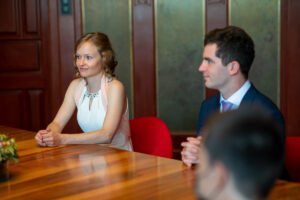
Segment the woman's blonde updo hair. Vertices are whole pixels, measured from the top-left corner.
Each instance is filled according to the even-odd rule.
[[[76,69],[75,76],[76,78],[80,77],[80,74],[76,65],[76,57],[75,55],[77,50],[81,44],[85,42],[89,42],[93,43],[96,47],[100,56],[101,56],[105,74],[110,77],[114,77],[115,76],[114,71],[118,63],[115,59],[115,54],[112,48],[111,44],[107,35],[103,33],[99,32],[94,32],[96,33],[88,33],[84,35],[76,42],[74,51],[75,51],[74,57],[74,61],[75,69]]]

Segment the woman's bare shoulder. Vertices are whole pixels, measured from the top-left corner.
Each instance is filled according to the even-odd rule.
[[[76,90],[80,85],[82,80],[83,80],[82,78],[79,78],[72,80],[71,83],[70,83],[66,93],[66,95],[74,96],[75,92],[76,94]]]
[[[83,78],[77,78],[73,80],[72,80],[69,86],[70,87],[75,88],[82,82]]]
[[[112,81],[109,82],[108,87],[109,90],[125,91],[125,90],[124,86],[122,82],[114,78],[113,77]]]

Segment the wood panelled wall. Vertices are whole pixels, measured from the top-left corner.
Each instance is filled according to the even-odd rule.
[[[134,87],[134,117],[151,116],[156,115],[157,108],[156,105],[156,78],[155,55],[155,45],[154,6],[155,0],[132,0],[132,6],[133,48]],[[228,23],[228,0],[206,0],[206,17],[205,19],[206,33],[213,29],[225,27]],[[206,97],[210,97],[217,93],[217,90],[206,89]],[[139,14],[143,12],[143,15]]]
[[[50,96],[49,92],[50,84],[48,77],[49,71],[49,67],[47,57],[49,52],[47,47],[48,43],[48,18],[47,1],[37,0],[1,0],[0,3],[0,64],[0,108],[1,112],[0,119],[0,123],[11,126],[33,130],[37,129],[45,125],[45,122],[50,118],[44,113],[49,113],[50,109],[46,105],[50,104],[49,98]]]
[[[73,78],[74,69],[72,61],[73,47],[76,40],[81,34],[81,0],[74,0],[71,2],[72,8],[72,15],[60,15],[60,0],[0,0],[0,83],[0,124],[37,131],[37,130],[45,127],[54,117],[64,97],[65,92],[68,85]],[[74,118],[73,118],[66,131],[74,131],[78,130],[77,124]]]

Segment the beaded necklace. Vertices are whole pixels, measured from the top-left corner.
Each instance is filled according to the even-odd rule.
[[[86,90],[84,96],[90,99],[92,99],[98,96],[99,96],[99,92],[95,93],[89,93],[88,90]],[[108,82],[111,82],[113,80],[112,77],[108,77]]]
[[[95,93],[89,93],[88,90],[86,90],[84,96],[85,96],[90,99],[92,99],[98,96],[99,96],[99,92]]]

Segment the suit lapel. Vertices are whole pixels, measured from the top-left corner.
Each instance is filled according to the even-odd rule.
[[[213,105],[213,109],[215,113],[217,111],[220,112],[220,94],[221,93],[217,94],[216,98],[214,100]]]

